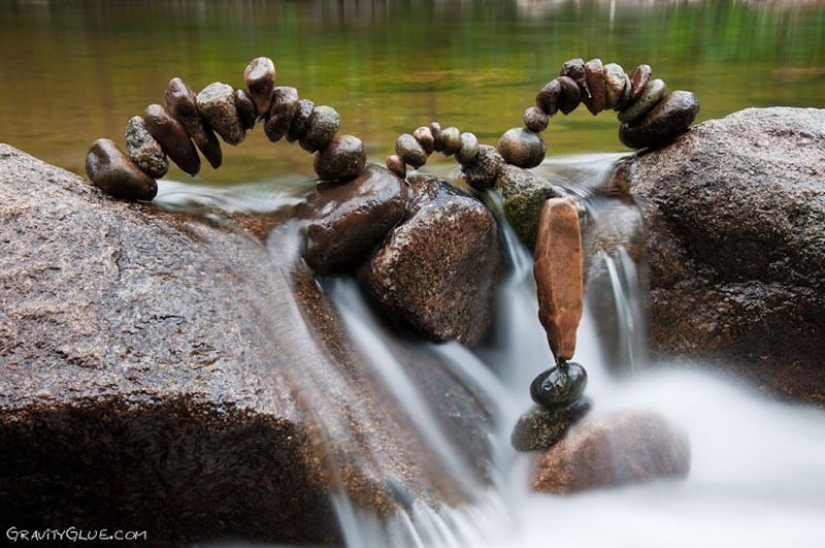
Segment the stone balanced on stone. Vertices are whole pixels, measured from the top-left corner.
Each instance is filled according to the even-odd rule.
[[[334,108],[299,98],[295,87],[275,86],[276,68],[271,58],[259,57],[250,62],[244,71],[245,91],[220,82],[211,83],[196,95],[179,77],[170,81],[165,94],[165,105],[150,104],[141,115],[129,120],[126,127],[127,152],[123,152],[112,140],[100,139],[91,146],[86,159],[86,170],[91,182],[113,197],[128,200],[152,200],[157,194],[157,180],[167,173],[170,159],[184,171],[194,176],[201,170],[199,151],[214,169],[222,164],[222,153],[216,134],[225,142],[234,146],[240,144],[258,120],[264,120],[264,131],[270,141],[276,142],[284,138],[291,143],[298,142],[302,149],[315,154],[314,168],[320,180],[327,182],[337,182],[349,180],[361,174],[366,166],[366,151],[362,141],[353,135],[337,135],[341,123],[340,116]]]

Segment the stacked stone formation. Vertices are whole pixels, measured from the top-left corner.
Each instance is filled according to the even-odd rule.
[[[322,181],[344,181],[360,175],[366,167],[366,151],[362,141],[353,135],[337,135],[341,121],[338,112],[330,106],[316,105],[308,99],[300,99],[295,87],[275,86],[276,69],[271,59],[259,56],[244,69],[245,89],[233,89],[230,85],[219,82],[212,83],[196,94],[179,77],[170,80],[165,93],[165,105],[150,104],[141,115],[129,120],[126,127],[127,152],[122,152],[113,141],[103,139],[95,142],[87,155],[86,170],[91,181],[105,192],[115,197],[130,200],[152,200],[157,192],[156,180],[167,173],[170,159],[184,171],[193,176],[201,170],[199,151],[214,169],[222,164],[222,153],[217,136],[232,146],[239,145],[258,120],[263,120],[265,133],[270,141],[276,142],[284,138],[291,143],[298,142],[302,149],[315,154],[314,169]]]

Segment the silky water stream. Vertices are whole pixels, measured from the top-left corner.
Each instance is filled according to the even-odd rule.
[[[468,469],[466,461],[439,425],[428,404],[386,343],[393,335],[371,309],[352,278],[320,278],[320,289],[330,297],[358,352],[370,362],[376,376],[408,416],[409,424],[438,462],[474,500],[472,504],[433,507],[419,500],[407,501],[392,518],[379,518],[351,501],[342,490],[332,499],[347,548],[465,547],[469,548],[624,547],[817,548],[825,545],[825,412],[816,408],[769,401],[718,375],[670,368],[664,363],[650,369],[645,349],[644,278],[625,249],[597,253],[590,267],[605,272],[600,282],[588,285],[587,305],[606,296],[612,305],[616,341],[605,350],[598,339],[592,306],[585,307],[575,359],[587,368],[590,381],[586,393],[593,401],[592,418],[627,409],[650,409],[684,430],[690,438],[692,462],[689,478],[561,496],[533,493],[527,485],[532,456],[515,452],[509,445],[510,432],[518,416],[532,406],[527,387],[536,374],[550,366],[552,359],[539,318],[531,256],[504,221],[499,227],[508,260],[507,273],[500,286],[493,335],[484,347],[471,351],[458,344],[413,343],[433,355],[457,376],[472,379],[472,384],[491,405],[496,425],[489,435],[496,463],[490,483],[482,486]],[[543,175],[562,181],[587,204],[618,158],[614,155],[550,160],[538,169]],[[295,203],[296,196],[253,191],[251,186],[233,198],[204,190],[204,204],[240,206],[234,199],[258,204],[250,207],[265,210]],[[158,201],[172,207],[182,187],[172,185],[162,189]],[[595,223],[611,223],[595,209],[588,208]],[[497,208],[495,196],[488,196],[492,210]],[[187,199],[198,193],[188,189]]]

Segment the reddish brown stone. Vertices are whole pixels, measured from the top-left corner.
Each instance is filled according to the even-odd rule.
[[[591,114],[596,115],[605,109],[606,99],[606,93],[604,69],[603,65],[600,59],[596,58],[589,61],[585,64],[585,72],[588,88],[590,92],[590,97],[585,97],[583,101]]]

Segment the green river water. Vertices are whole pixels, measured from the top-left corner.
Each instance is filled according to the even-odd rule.
[[[335,107],[342,114],[342,132],[358,135],[366,142],[370,160],[380,162],[392,151],[397,135],[436,120],[477,134],[482,142],[492,144],[509,127],[522,125],[522,111],[532,104],[536,93],[570,57],[596,58],[621,64],[629,72],[639,63],[648,63],[669,88],[696,92],[701,104],[699,122],[752,106],[825,106],[825,3],[787,1],[796,7],[766,7],[759,2],[707,1],[547,1],[533,0],[279,1],[147,1],[0,1],[0,75],[3,89],[0,104],[0,140],[80,174],[88,146],[99,136],[124,144],[123,127],[149,103],[162,102],[165,87],[170,78],[178,75],[197,92],[214,80],[242,86],[242,71],[250,59],[263,54],[275,60],[278,85],[297,86],[300,96]],[[209,184],[312,179],[312,157],[293,144],[269,142],[258,126],[238,148],[224,146],[224,165],[218,172],[206,166],[196,179],[173,169],[166,178]],[[550,156],[626,150],[617,139],[618,122],[611,112],[594,117],[581,107],[569,116],[556,116],[545,134]]]

